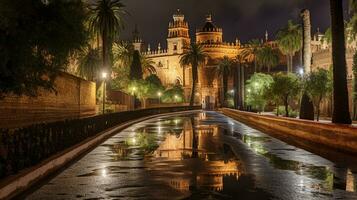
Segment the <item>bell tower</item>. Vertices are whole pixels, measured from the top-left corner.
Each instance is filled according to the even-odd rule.
[[[142,40],[140,36],[140,34],[138,30],[137,25],[135,25],[135,28],[133,32],[132,31],[132,35],[133,37],[132,42],[134,49],[134,50],[138,50],[140,53],[143,49],[143,44]]]
[[[184,15],[180,12],[179,8],[176,13],[173,16],[173,22],[169,22],[168,35],[167,41],[168,49],[168,53],[171,54],[179,54],[183,53],[184,49],[190,44],[189,32],[188,23],[184,21]]]

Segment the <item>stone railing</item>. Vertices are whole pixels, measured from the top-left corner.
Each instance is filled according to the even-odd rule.
[[[9,199],[20,193],[41,179],[54,172],[72,160],[76,158],[115,133],[128,126],[159,114],[167,114],[171,112],[179,112],[200,109],[200,106],[177,106],[175,107],[161,107],[114,113],[79,119],[61,121],[44,124],[39,124],[33,125],[19,129],[0,129],[0,199]]]
[[[222,110],[224,114],[235,119],[267,133],[282,138],[294,138],[298,140],[302,143],[310,143],[319,145],[331,149],[352,154],[357,154],[357,128],[350,125],[341,125],[329,123],[323,123],[305,120],[296,119],[264,115],[225,108]]]

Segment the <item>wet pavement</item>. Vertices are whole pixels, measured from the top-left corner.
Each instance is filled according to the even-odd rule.
[[[103,143],[63,171],[23,197],[36,200],[45,199],[175,199],[327,199],[357,199],[357,163],[348,158],[349,162],[333,162],[309,152],[287,144],[216,112],[195,112],[197,113],[151,119],[134,125],[120,132]]]

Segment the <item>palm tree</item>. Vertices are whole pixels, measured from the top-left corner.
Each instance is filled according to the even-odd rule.
[[[216,73],[218,76],[222,81],[223,91],[222,89],[223,94],[221,95],[222,99],[221,105],[225,105],[226,103],[226,96],[228,89],[228,78],[232,71],[233,61],[229,58],[226,56],[225,56],[221,59],[220,59],[219,63],[216,69]]]
[[[303,62],[304,70],[307,74],[308,73],[311,71],[311,59],[312,55],[311,50],[311,28],[310,11],[306,9],[303,9],[301,12],[301,16],[303,23],[303,58],[304,64]]]
[[[131,62],[132,62],[132,58],[134,50],[132,43],[121,41],[119,42],[115,42],[113,45],[112,52],[113,50],[113,62],[115,66],[126,67],[130,66]]]
[[[287,70],[288,72],[292,72],[293,64],[293,56],[294,56],[296,52],[300,50],[302,45],[302,30],[299,24],[295,24],[290,20],[289,19],[287,26],[280,30],[278,32],[276,36],[279,49],[287,58]]]
[[[332,120],[333,123],[351,124],[352,123],[349,110],[348,94],[347,83],[347,76],[345,41],[345,36],[343,12],[343,4],[341,0],[330,0],[331,20],[332,46],[333,73],[333,95],[334,99],[333,104],[334,104]]]
[[[257,56],[259,51],[262,46],[262,44],[260,40],[258,39],[254,39],[249,41],[248,42],[247,47],[243,49],[244,50],[240,53],[246,57],[248,61],[249,62],[254,63],[254,72],[257,72],[257,67],[258,63],[257,60]]]
[[[140,54],[140,59],[143,70],[146,74],[156,74],[156,70],[154,66],[155,62],[151,59],[142,54]]]
[[[82,50],[79,54],[79,59],[78,57],[79,63],[78,68],[78,72],[80,76],[87,79],[87,80],[94,81],[98,74],[100,68],[101,62],[100,52],[99,49],[92,48],[89,44],[87,47],[82,49]]]
[[[353,120],[357,120],[357,53],[356,51],[353,57],[353,65],[352,69],[353,73],[353,111],[352,118]],[[355,36],[356,36],[357,30],[357,0],[350,0],[350,11],[353,15],[350,22],[350,26],[352,27],[352,35]]]
[[[102,43],[102,58],[103,66],[104,70],[109,71],[111,70],[111,66],[110,57],[112,49],[112,45],[114,38],[119,32],[123,27],[123,15],[127,13],[124,9],[125,6],[121,3],[121,0],[99,0],[89,6],[90,15],[89,23],[89,27],[92,32],[101,37]]]
[[[190,100],[190,105],[191,107],[194,103],[194,98],[195,94],[196,84],[198,80],[198,69],[199,65],[204,63],[208,55],[201,44],[191,43],[189,47],[180,57],[180,62],[181,66],[186,66],[190,65],[192,68],[192,84]]]
[[[257,58],[257,63],[262,67],[266,67],[268,71],[269,74],[271,69],[271,68],[276,67],[279,63],[279,56],[276,50],[269,46],[264,46],[258,51]]]

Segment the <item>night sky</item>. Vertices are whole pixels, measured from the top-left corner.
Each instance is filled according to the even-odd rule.
[[[122,39],[129,39],[136,23],[142,37],[146,43],[150,43],[155,49],[157,43],[166,44],[168,22],[172,20],[172,14],[179,8],[184,15],[186,20],[189,24],[191,37],[193,38],[196,28],[200,28],[204,23],[206,13],[212,13],[214,23],[223,29],[225,41],[233,42],[237,36],[243,42],[255,38],[264,38],[265,29],[269,31],[270,39],[278,29],[286,24],[288,19],[300,20],[299,15],[302,8],[307,8],[311,11],[312,25],[312,31],[315,32],[318,26],[322,32],[330,25],[329,4],[329,0],[123,0],[127,11],[131,14],[126,19],[126,27],[122,35]]]

